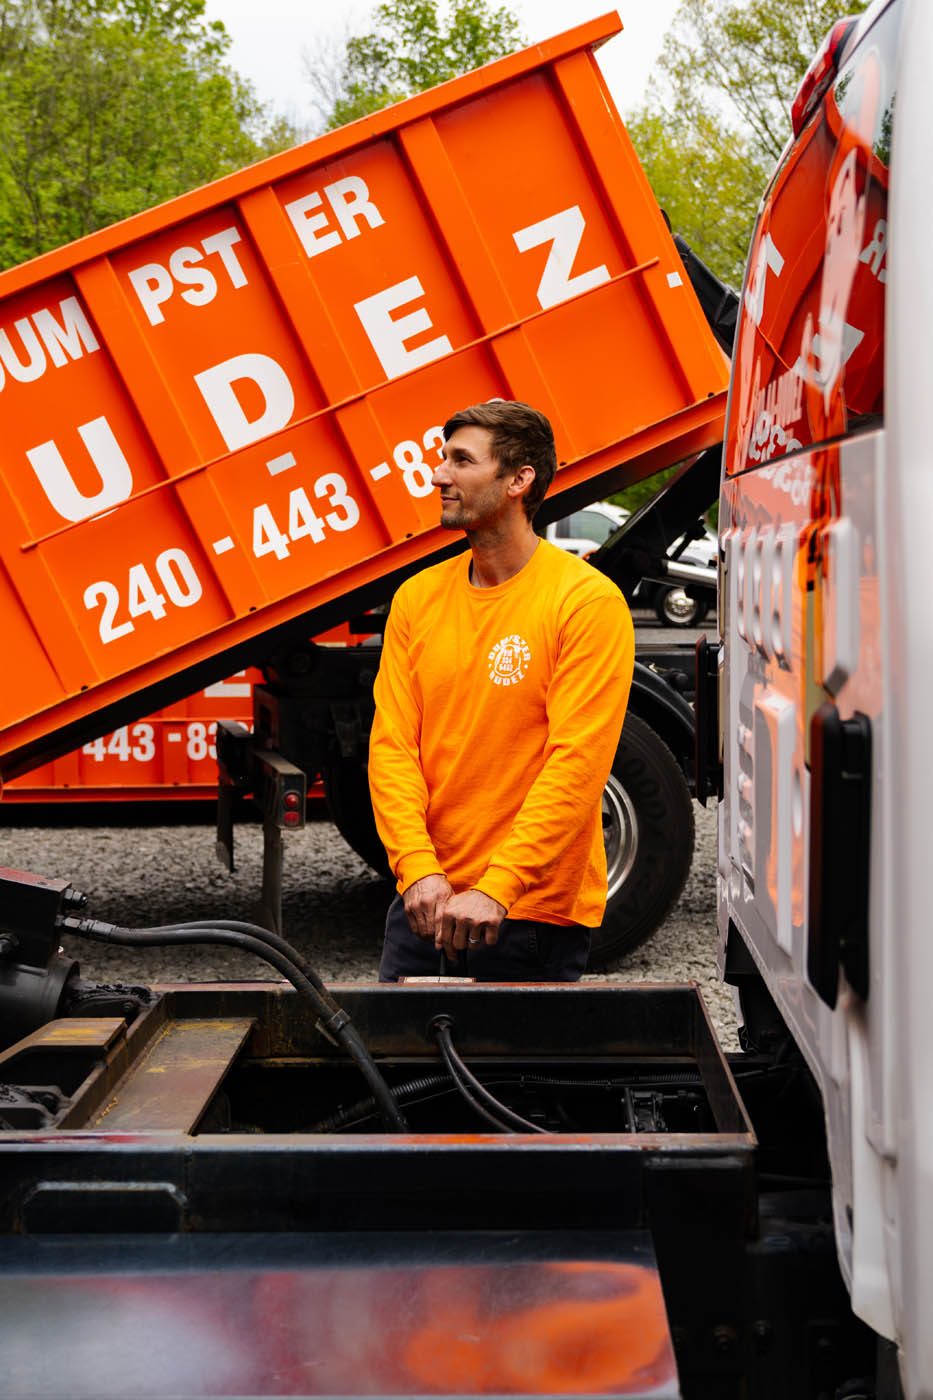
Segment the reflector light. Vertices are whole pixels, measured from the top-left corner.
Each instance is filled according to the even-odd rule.
[[[284,797],[284,804],[287,809],[297,809],[300,804],[300,793],[293,791],[287,791]]]
[[[301,818],[299,813],[294,811],[286,811],[284,815],[284,825],[291,827],[298,827],[301,823]]]
[[[843,45],[855,22],[855,17],[850,16],[837,22],[826,35],[806,73],[791,107],[793,135],[798,136],[830,87],[838,71]]]

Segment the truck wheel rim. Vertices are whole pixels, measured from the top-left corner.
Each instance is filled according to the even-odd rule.
[[[638,844],[638,824],[634,808],[626,791],[614,776],[610,775],[602,795],[602,812],[603,834],[606,854],[608,885],[608,899],[612,899],[628,878],[635,863]]]
[[[696,601],[689,596],[682,588],[670,590],[664,597],[663,608],[666,617],[671,621],[677,623],[690,622],[696,610]]]

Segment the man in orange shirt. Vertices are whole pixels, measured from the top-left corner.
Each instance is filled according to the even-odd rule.
[[[589,565],[536,536],[532,521],[557,469],[553,435],[548,419],[525,404],[495,400],[457,412],[444,426],[444,460],[432,477],[441,497],[441,526],[466,532],[470,551],[409,578],[393,599],[375,691],[376,713],[370,745],[369,774],[375,817],[400,892],[388,911],[380,981],[437,973],[439,949],[478,980],[577,980],[586,966],[591,929],[600,925],[606,902],[606,866],[602,834],[601,797],[621,731],[634,664],[634,635],[628,607],[617,588]]]

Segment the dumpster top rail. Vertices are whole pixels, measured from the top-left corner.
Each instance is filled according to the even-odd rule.
[[[0,695],[0,778],[11,777],[261,658],[290,634],[317,632],[386,597],[399,579],[453,544],[438,525],[430,478],[442,444],[441,424],[458,407],[495,397],[524,399],[547,413],[555,427],[560,468],[546,511],[616,489],[721,439],[727,371],[592,53],[621,27],[612,13],[0,274],[0,621],[13,674]]]

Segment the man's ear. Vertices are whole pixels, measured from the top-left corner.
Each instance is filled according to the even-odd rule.
[[[523,497],[531,488],[536,476],[535,470],[532,466],[525,464],[516,470],[508,487],[508,493],[510,497]]]

